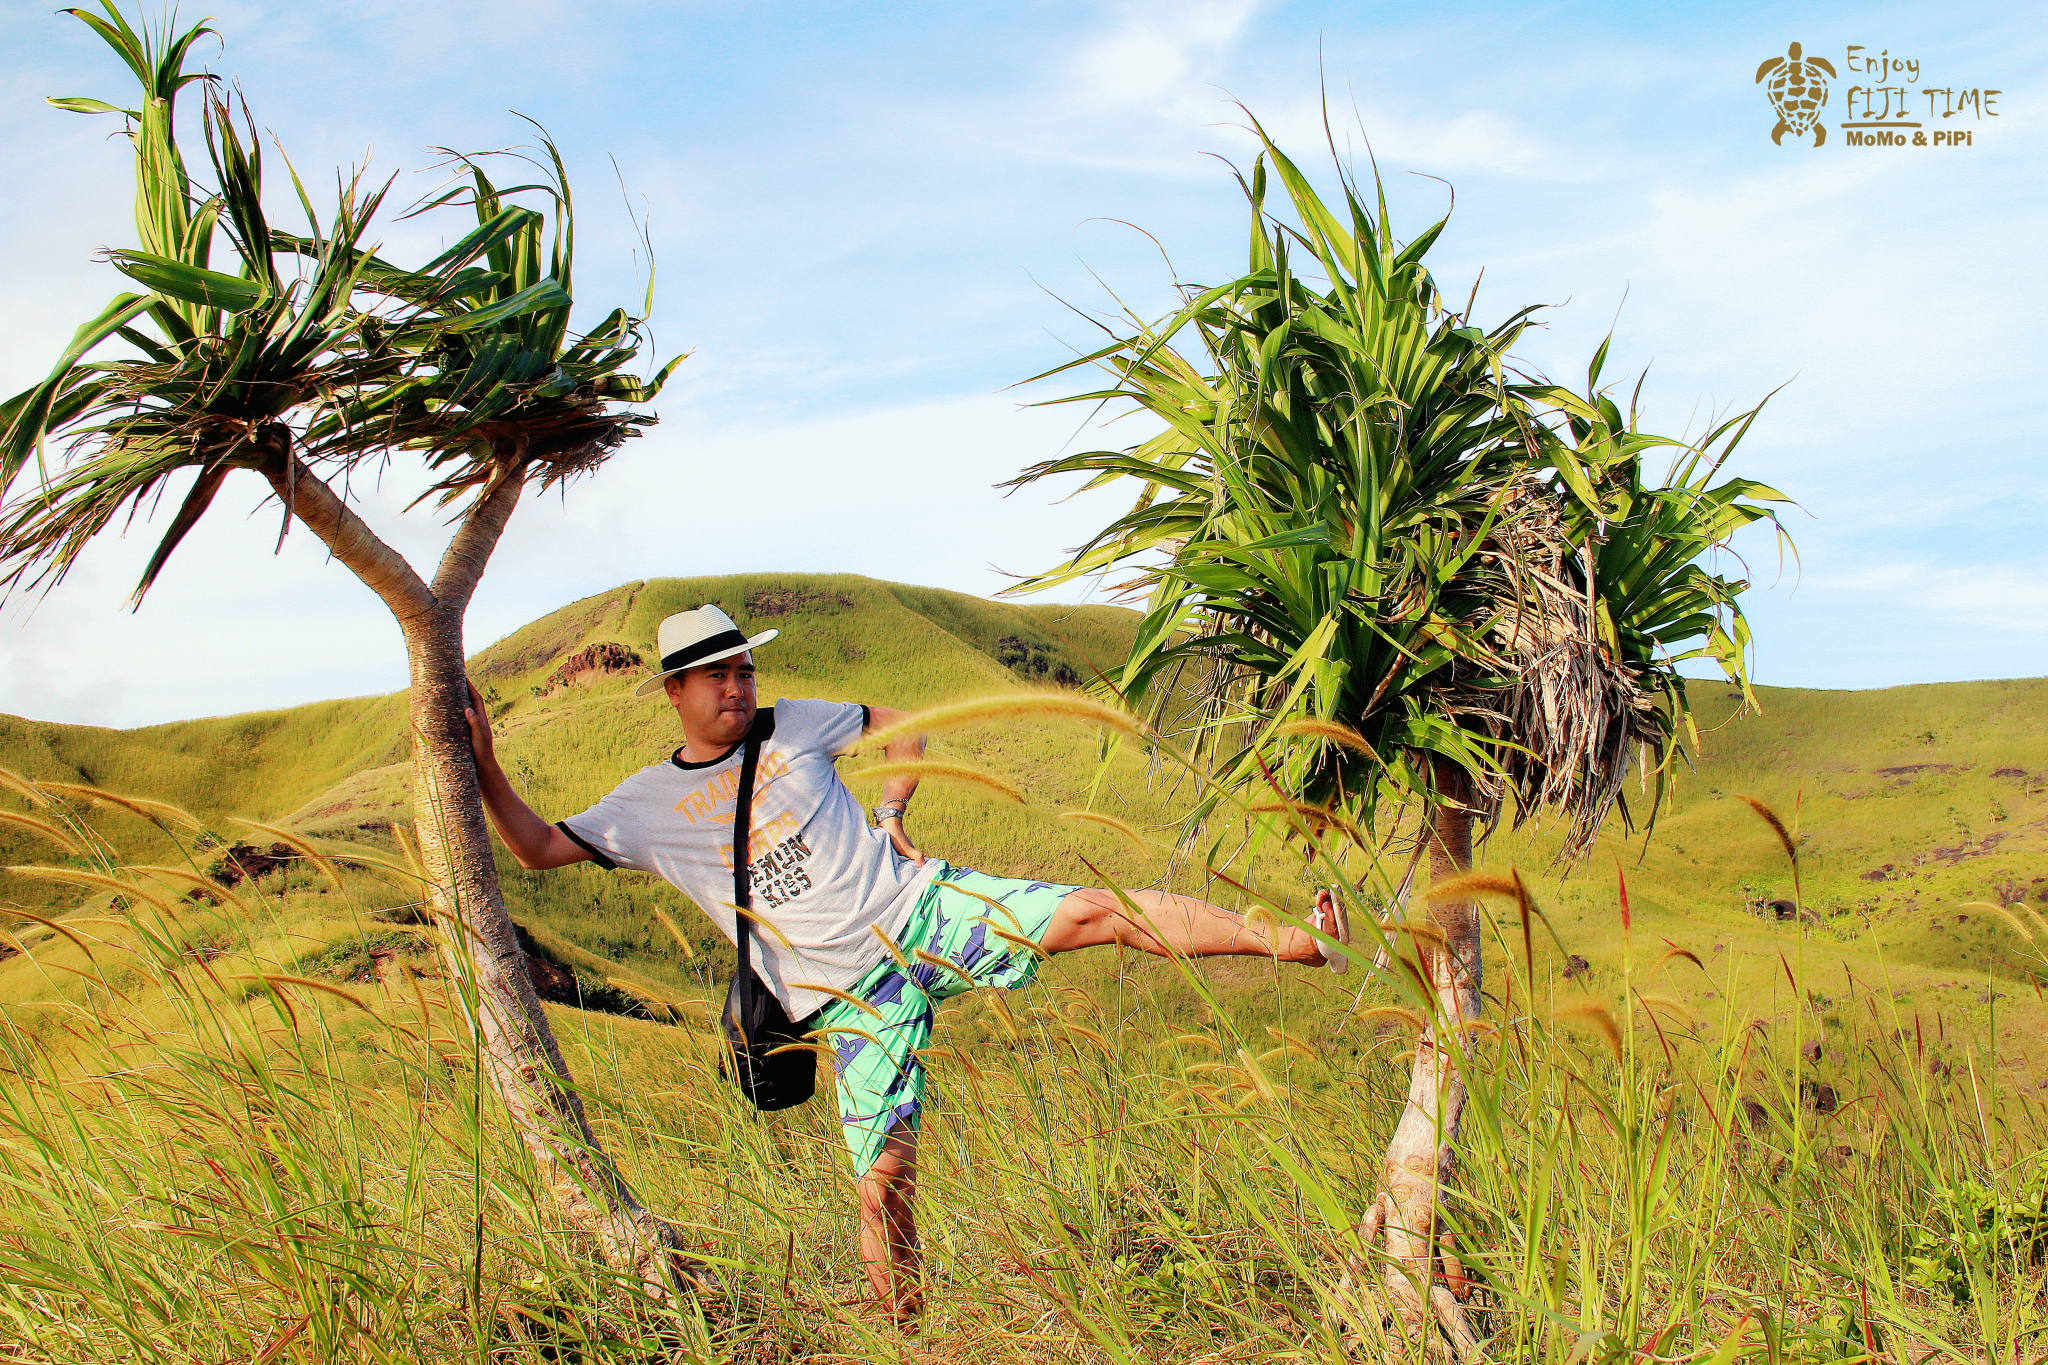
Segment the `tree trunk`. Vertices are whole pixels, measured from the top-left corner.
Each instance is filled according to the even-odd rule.
[[[677,1233],[642,1205],[594,1136],[530,979],[496,874],[491,836],[484,817],[464,710],[468,703],[462,625],[470,597],[522,489],[518,464],[508,459],[498,482],[478,495],[452,539],[430,587],[322,481],[287,455],[264,471],[290,511],[393,610],[406,644],[411,685],[409,700],[417,839],[446,964],[461,988],[486,1075],[571,1223],[592,1237],[612,1267],[638,1281],[653,1298],[714,1282],[707,1267],[684,1254]]]
[[[1465,1284],[1462,1268],[1436,1218],[1440,1187],[1454,1175],[1456,1141],[1467,1089],[1454,1058],[1471,1040],[1465,1025],[1481,1016],[1482,942],[1475,900],[1430,902],[1430,924],[1444,938],[1444,946],[1417,945],[1435,1000],[1434,1016],[1417,1041],[1407,1098],[1384,1161],[1380,1193],[1361,1219],[1358,1236],[1369,1250],[1378,1244],[1381,1266],[1375,1271],[1360,1266],[1345,1282],[1366,1289],[1365,1299],[1381,1298],[1405,1336],[1417,1344],[1436,1344],[1438,1327],[1457,1356],[1464,1357],[1479,1345],[1458,1298]],[[1471,869],[1472,814],[1465,806],[1470,788],[1464,771],[1443,758],[1432,758],[1433,777],[1444,803],[1433,812],[1429,848],[1432,884]]]
[[[640,1203],[595,1138],[530,978],[502,895],[481,802],[463,709],[467,704],[461,618],[435,611],[407,628],[416,833],[447,966],[461,984],[485,1071],[568,1218],[596,1238],[608,1262],[660,1297],[684,1279],[698,1279],[703,1268],[682,1255],[676,1234]]]

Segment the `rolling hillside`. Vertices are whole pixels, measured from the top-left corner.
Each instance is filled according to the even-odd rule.
[[[1786,1015],[1788,977],[1885,983],[1905,1012],[1928,1011],[2009,1033],[2039,1013],[2040,948],[1970,901],[2040,901],[2048,882],[2048,679],[1841,692],[1762,689],[1764,714],[1730,722],[1732,695],[1709,683],[1694,688],[1704,739],[1648,839],[1614,828],[1578,868],[1554,868],[1541,829],[1497,835],[1484,858],[1533,871],[1558,941],[1539,953],[1544,971],[1561,974],[1579,954],[1596,984],[1622,968],[1632,947],[1619,926],[1617,875],[1627,876],[1637,958],[1666,941],[1697,951],[1709,970],[1659,986],[1704,1013],[1739,1007],[1765,1020]],[[564,607],[474,655],[473,674],[492,707],[506,764],[537,809],[555,816],[583,808],[628,772],[673,747],[673,718],[658,700],[633,698],[659,619],[711,600],[751,631],[776,626],[785,633],[760,653],[762,696],[821,696],[909,707],[1072,682],[1119,658],[1137,617],[1117,608],[1006,604],[850,576],[755,575],[633,583]],[[235,839],[234,815],[284,824],[342,845],[389,847],[389,822],[409,817],[401,694],[114,732],[0,717],[0,764],[35,779],[86,783],[172,802]],[[1087,883],[1105,877],[1194,889],[1199,874],[1160,848],[1139,852],[1112,833],[1056,820],[1057,811],[1089,803],[1145,827],[1168,828],[1185,794],[1132,754],[1100,773],[1094,732],[1023,719],[942,735],[933,748],[999,771],[1027,793],[1022,810],[970,789],[927,786],[914,811],[913,834],[926,850],[994,872]],[[508,898],[543,950],[595,990],[606,979],[672,998],[715,990],[719,943],[673,891],[647,878],[582,867],[535,875],[504,864]],[[1260,1012],[1346,1007],[1353,997],[1330,978],[1276,985],[1268,968],[1213,963],[1208,975]],[[1058,975],[1080,981],[1106,976],[1153,991],[1169,1013],[1186,1007],[1164,965],[1096,956],[1058,964]],[[123,852],[165,862],[166,838],[140,818],[111,811],[103,820]],[[0,894],[41,915],[76,904],[74,894],[11,877]],[[1797,888],[1775,836],[1737,794],[1764,800],[1793,828],[1802,856]],[[0,860],[46,861],[50,852],[34,835],[0,826]],[[1251,874],[1283,889],[1306,885],[1298,866],[1270,858]],[[652,904],[692,927],[685,948],[646,909]]]

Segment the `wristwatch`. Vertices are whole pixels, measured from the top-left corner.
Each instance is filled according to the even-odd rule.
[[[897,801],[882,804],[872,809],[871,814],[874,821],[877,826],[890,819],[902,820],[907,812],[907,801]]]

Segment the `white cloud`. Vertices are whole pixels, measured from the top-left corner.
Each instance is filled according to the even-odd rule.
[[[1410,168],[1457,181],[1459,213],[1431,259],[1458,296],[1484,265],[1480,310],[1571,300],[1523,350],[1562,379],[1577,377],[1622,300],[1610,379],[1655,362],[1645,393],[1653,429],[1685,429],[1784,384],[1736,464],[1795,496],[1806,580],[1753,594],[1772,679],[1839,685],[2043,668],[2032,527],[2044,511],[2036,417],[2041,393],[2024,329],[2048,304],[2040,153],[2026,83],[2039,34],[1922,14],[1912,24],[1999,37],[1949,65],[2005,74],[2007,121],[1956,155],[1887,161],[1769,143],[1750,73],[1772,46],[1680,9],[1614,22],[1565,11],[1394,12],[1316,3],[1058,4],[934,25],[820,8],[798,30],[710,3],[581,9],[567,0],[446,0],[414,14],[390,0],[344,9],[225,0],[226,59],[308,170],[384,148],[383,164],[425,165],[424,142],[484,145],[526,136],[504,107],[515,102],[562,132],[581,179],[584,297],[638,298],[604,152],[654,207],[663,344],[699,348],[661,404],[666,423],[569,500],[524,508],[474,610],[473,646],[581,593],[647,574],[817,567],[991,592],[988,564],[1037,569],[1118,507],[1053,507],[1030,491],[1004,502],[987,487],[1066,440],[1068,412],[1016,413],[1009,397],[966,397],[1041,369],[1093,335],[1036,291],[1100,304],[1090,267],[1145,314],[1171,300],[1152,244],[1103,218],[1154,229],[1187,278],[1213,280],[1242,268],[1243,204],[1209,150],[1246,160],[1240,97],[1325,185],[1318,72],[1327,72],[1341,147],[1370,132],[1404,235],[1431,221],[1445,194]],[[397,645],[375,602],[302,535],[273,561],[267,515],[243,526],[232,514],[184,551],[140,617],[119,613],[148,535],[101,547],[33,617],[7,607],[0,708],[75,719],[151,719],[400,686]],[[14,193],[0,208],[0,293],[11,310],[0,358],[8,392],[41,374],[55,346],[116,287],[90,249],[128,231],[127,159],[106,122],[47,111],[43,93],[118,93],[119,70],[79,25],[0,14],[0,128]],[[382,232],[401,256],[449,229],[423,219]],[[1879,559],[1910,566],[1911,581],[1857,588]],[[765,500],[773,510],[739,522],[695,514]]]
[[[1100,105],[1157,109],[1162,98],[1175,105],[1185,98],[1205,59],[1214,60],[1241,34],[1256,7],[1256,0],[1184,0],[1170,6],[1131,4],[1123,7],[1120,23],[1112,31],[1082,45],[1071,66],[1074,90]]]
[[[1073,410],[1022,410],[1007,397],[957,399],[782,426],[696,428],[685,419],[631,444],[603,470],[560,496],[530,497],[513,520],[468,615],[471,651],[576,598],[632,579],[758,571],[849,572],[991,596],[1012,582],[1001,573],[1042,571],[1123,507],[1128,494],[1113,490],[1058,505],[1075,481],[1002,495],[991,486],[1062,450],[1081,420]],[[252,476],[187,540],[138,614],[125,612],[125,600],[161,528],[161,518],[91,548],[70,580],[40,601],[16,598],[0,616],[12,639],[0,662],[0,711],[74,723],[128,726],[188,716],[290,706],[318,697],[390,691],[406,684],[402,645],[385,609],[301,527],[272,555],[278,525],[274,503],[242,516],[260,487]],[[398,515],[419,482],[396,472],[380,486],[358,481],[362,514],[417,566],[432,567],[446,532],[428,512]],[[1088,443],[1129,442],[1123,433],[1086,432]],[[1047,600],[1081,600],[1087,588],[1077,585]]]
[[[1919,561],[1883,561],[1843,571],[1812,576],[1809,582],[1817,592],[1863,600],[1893,611],[1901,609],[1938,625],[1959,626],[1968,630],[2025,636],[2048,636],[2048,558],[2030,563],[1956,564]]]

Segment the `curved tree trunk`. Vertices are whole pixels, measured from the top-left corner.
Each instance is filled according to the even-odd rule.
[[[424,583],[325,483],[294,461],[265,470],[288,509],[389,605],[405,638],[410,675],[409,711],[416,832],[445,961],[457,982],[477,1036],[483,1071],[550,1186],[568,1220],[595,1240],[608,1262],[657,1297],[711,1282],[708,1269],[682,1253],[676,1232],[642,1205],[596,1140],[528,974],[497,876],[491,835],[484,816],[464,710],[468,703],[462,627],[468,601],[523,487],[518,468],[509,462],[496,486],[479,494],[452,540],[432,584]]]
[[[416,832],[447,967],[461,984],[486,1074],[568,1218],[597,1239],[609,1264],[639,1280],[655,1295],[664,1295],[682,1277],[695,1278],[702,1270],[680,1254],[676,1234],[641,1204],[596,1140],[533,986],[498,882],[490,833],[484,817],[463,709],[467,702],[461,619],[435,612],[407,629]]]
[[[1471,1038],[1464,1025],[1481,1017],[1482,945],[1476,901],[1430,902],[1430,920],[1447,947],[1419,947],[1435,1000],[1434,1017],[1417,1041],[1407,1098],[1384,1161],[1379,1195],[1360,1220],[1359,1241],[1381,1253],[1378,1270],[1361,1267],[1347,1282],[1361,1281],[1368,1303],[1377,1296],[1412,1343],[1436,1345],[1438,1327],[1460,1358],[1479,1345],[1458,1298],[1464,1287],[1464,1273],[1436,1216],[1440,1187],[1454,1175],[1456,1144],[1467,1088],[1454,1060]],[[1464,806],[1470,789],[1463,770],[1443,758],[1432,759],[1436,788],[1447,802],[1434,811],[1429,845],[1431,884],[1470,870],[1473,816]]]

